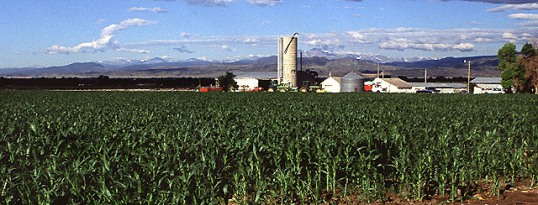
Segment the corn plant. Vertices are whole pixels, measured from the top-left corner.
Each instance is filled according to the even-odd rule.
[[[538,112],[535,107],[538,97],[534,95],[414,95],[263,93],[116,92],[0,91],[0,198],[0,204],[292,204],[336,203],[341,199],[358,199],[362,202],[385,201],[389,192],[411,199],[420,200],[436,194],[446,196],[452,200],[463,200],[473,195],[473,185],[483,183],[489,186],[493,195],[499,195],[502,180],[512,184],[521,179],[527,180],[534,187],[538,178]]]

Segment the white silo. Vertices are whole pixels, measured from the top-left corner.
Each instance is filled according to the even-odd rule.
[[[279,84],[286,84],[292,87],[297,87],[296,79],[297,57],[297,37],[294,36],[298,34],[297,33],[290,37],[280,37],[278,40],[278,69],[277,67],[278,72]]]

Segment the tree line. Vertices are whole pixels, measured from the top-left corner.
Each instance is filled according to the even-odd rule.
[[[515,44],[510,42],[505,44],[498,52],[499,63],[498,68],[502,70],[501,77],[501,84],[507,93],[533,93],[538,94],[538,44],[536,39],[533,39],[521,48],[521,52],[517,52]]]
[[[44,78],[10,78],[0,77],[0,89],[138,89],[142,88],[147,89],[174,88],[189,89],[193,89],[199,86],[204,86],[215,85],[215,78],[192,78],[188,77],[176,78],[111,78],[102,75],[94,78]]]

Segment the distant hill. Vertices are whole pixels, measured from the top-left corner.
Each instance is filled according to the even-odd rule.
[[[251,58],[230,62],[209,61],[198,59],[191,59],[184,61],[170,62],[160,58],[155,58],[142,61],[106,62],[97,63],[93,62],[79,63],[73,63],[68,65],[39,68],[22,68],[0,69],[0,76],[13,77],[95,77],[101,75],[113,77],[215,77],[229,71],[238,73],[262,71],[276,71],[277,61],[277,56]],[[380,68],[385,74],[394,76],[423,77],[425,67],[429,75],[434,76],[461,77],[466,76],[467,66],[462,60],[471,60],[472,76],[497,76],[501,73],[497,69],[498,59],[494,56],[477,56],[479,57],[457,58],[452,57],[435,60],[426,60],[410,62],[399,62],[381,63]],[[298,61],[298,69],[317,71],[320,76],[326,76],[330,74],[334,76],[342,76],[351,71],[363,73],[377,73],[378,61],[364,60],[354,56],[333,59],[325,57],[313,56],[306,57]]]
[[[68,65],[62,66],[57,66],[40,68],[28,69],[21,69],[23,70],[15,69],[10,69],[10,73],[6,73],[3,75],[10,76],[35,77],[57,77],[62,76],[66,74],[89,75],[93,75],[105,72],[109,69],[99,63],[89,62],[87,63],[73,63]]]
[[[476,57],[471,57],[459,58],[449,57],[436,60],[428,60],[413,62],[398,62],[384,63],[384,65],[388,65],[396,67],[405,68],[429,69],[442,68],[467,68],[468,64],[463,62],[466,60],[471,60],[471,70],[492,70],[496,69],[498,65],[498,61],[497,56],[478,56]]]

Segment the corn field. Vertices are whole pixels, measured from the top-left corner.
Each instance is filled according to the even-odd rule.
[[[448,196],[452,201],[466,199],[476,192],[476,184],[486,184],[491,194],[499,194],[501,183],[514,183],[523,180],[533,187],[538,179],[538,95],[455,95],[365,94],[263,93],[117,92],[0,91],[0,204],[291,204],[307,204],[330,203],[340,199],[351,199],[366,203],[387,200],[390,193],[409,199],[421,200],[434,195]]]

